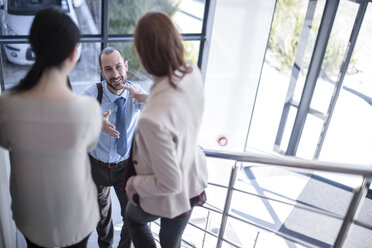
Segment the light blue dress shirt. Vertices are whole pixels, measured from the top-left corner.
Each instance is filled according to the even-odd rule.
[[[103,162],[108,163],[115,163],[120,162],[128,158],[130,153],[130,150],[134,133],[141,111],[143,107],[143,104],[134,104],[134,99],[129,98],[130,93],[127,89],[119,96],[112,93],[108,90],[106,82],[102,80],[103,92],[101,107],[102,114],[106,112],[110,109],[111,113],[108,119],[112,124],[116,126],[116,113],[118,108],[114,101],[118,98],[122,96],[125,100],[124,107],[125,111],[126,125],[126,130],[116,130],[120,132],[120,133],[127,132],[127,150],[125,156],[122,156],[117,153],[117,147],[118,139],[113,137],[102,131],[100,135],[99,141],[96,147],[90,154],[92,156],[96,159]],[[92,84],[85,89],[83,93],[84,95],[88,95],[97,98],[98,92],[96,84]],[[137,91],[144,92],[142,88],[137,85],[135,85],[128,81],[126,81],[126,85],[134,87]]]

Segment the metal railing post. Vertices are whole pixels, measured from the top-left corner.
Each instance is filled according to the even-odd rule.
[[[237,160],[231,170],[230,178],[224,207],[222,215],[221,225],[220,226],[216,248],[220,248],[222,245],[222,239],[223,239],[226,227],[228,215],[231,203],[232,195],[232,193],[235,181],[237,174],[238,167],[237,164]]]
[[[252,248],[255,248],[257,244],[258,238],[260,233],[258,230],[256,237],[254,241],[254,244]]]
[[[363,180],[362,184],[359,188],[358,187],[353,195],[353,196],[348,209],[341,227],[333,247],[337,248],[341,248],[346,238],[347,234],[356,215],[360,208],[367,192],[367,184],[366,177],[364,177]]]
[[[208,230],[209,223],[210,211],[208,211],[207,219],[205,227],[205,230]],[[204,232],[202,243],[202,248],[204,248],[205,241],[206,237],[206,232]]]

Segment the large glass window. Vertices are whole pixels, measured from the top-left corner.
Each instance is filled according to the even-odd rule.
[[[82,34],[81,44],[79,48],[80,53],[78,62],[75,68],[69,75],[73,90],[80,94],[88,84],[100,81],[98,58],[100,50],[107,45],[113,46],[121,50],[129,62],[129,79],[143,84],[149,89],[151,79],[142,68],[133,48],[133,33],[137,19],[148,10],[157,10],[165,12],[172,18],[180,32],[186,37],[185,43],[185,56],[187,61],[198,63],[200,47],[204,44],[205,33],[202,32],[205,8],[209,1],[189,0],[178,1],[174,0],[142,1],[127,0],[123,1],[113,0],[106,1],[90,0],[45,0],[41,1],[21,0],[10,0],[2,1],[1,21],[2,60],[4,85],[6,90],[16,84],[23,78],[34,62],[34,55],[28,42],[27,37],[32,21],[36,12],[41,9],[53,5],[58,6],[71,16],[79,27]],[[101,24],[105,25],[104,30]]]
[[[287,102],[298,103],[300,101],[303,88],[315,43],[316,35],[319,29],[320,22],[324,8],[325,1],[278,1],[276,7],[270,33],[269,42],[267,48],[259,85],[255,103],[255,107],[247,140],[247,145],[268,152],[273,151],[276,137],[284,104]],[[297,111],[295,107],[288,107],[287,125],[284,127],[282,139],[278,149],[285,150],[289,142],[289,138]]]
[[[370,68],[372,60],[372,51],[371,40],[372,32],[371,28],[372,22],[372,4],[369,2],[357,40],[351,61],[344,79],[344,83],[331,121],[320,157],[321,160],[327,160],[366,164],[371,164],[372,158],[371,154],[372,146],[372,115],[370,114],[372,110],[372,72]]]
[[[34,15],[40,10],[46,7],[58,7],[62,9],[65,13],[70,13],[71,10],[67,0],[46,0],[34,1],[14,0],[9,0],[8,3],[8,12],[9,14],[18,15]]]
[[[181,1],[175,0],[163,0],[151,1],[145,0],[141,1],[127,0],[123,1],[111,0],[108,6],[108,34],[114,39],[118,39],[122,36],[130,40],[133,39],[133,35],[136,23],[139,17],[146,12],[152,10],[161,11],[169,15],[175,23],[180,33],[184,34],[189,33],[201,33],[203,24],[203,18],[205,5],[205,1],[199,1],[185,0]],[[128,79],[143,85],[147,90],[151,84],[151,77],[145,71],[141,65],[139,59],[136,54],[132,42],[113,42],[108,45],[118,48],[125,56],[129,63]],[[199,40],[188,40],[184,42],[186,60],[198,64],[199,49],[201,44]]]
[[[139,17],[146,12],[152,10],[161,11],[169,15],[173,20],[181,33],[201,33],[202,29],[205,1],[197,1],[185,0],[181,1],[177,0],[158,0],[154,1],[150,0],[126,0],[122,1],[116,0],[111,0],[109,3],[109,10],[108,15],[109,23],[108,30],[109,34],[133,34],[136,22]]]
[[[7,45],[5,45],[1,47],[3,73],[2,78],[3,76],[5,90],[9,89],[13,87],[20,82],[20,80],[24,77],[31,66],[29,65],[18,65],[10,62],[7,57],[6,55],[5,49],[10,49],[14,46]],[[22,46],[25,44],[21,44]],[[4,49],[4,47],[8,47],[6,48]]]
[[[34,62],[35,58],[31,48],[26,39],[19,36],[27,36],[36,12],[46,7],[55,6],[59,7],[63,10],[73,19],[80,29],[81,33],[97,34],[99,26],[97,26],[92,16],[96,11],[97,1],[91,0],[82,1],[74,0],[46,0],[42,1],[20,0],[11,0],[7,1],[3,1],[2,11],[0,11],[1,19],[1,34],[5,37],[14,40],[8,43],[4,42],[1,47],[3,74],[4,88],[8,89],[19,83],[19,81],[23,78]],[[70,79],[74,90],[78,93],[82,92],[82,89],[89,83],[100,81],[98,70],[98,54],[101,47],[99,43],[82,43],[79,47],[79,61],[74,69],[70,74]]]
[[[100,43],[83,43],[79,46],[81,46],[81,55],[79,60],[74,69],[70,72],[69,77],[72,87],[75,93],[81,94],[86,87],[90,84],[99,82],[101,79],[99,69],[99,63],[98,58],[100,50]]]
[[[370,163],[371,159],[369,155],[371,133],[367,127],[371,124],[367,114],[371,100],[368,84],[370,76],[367,72],[366,66],[371,48],[368,44],[370,15],[370,6],[365,14],[359,11],[362,5],[349,0],[341,0],[338,5],[331,6],[329,2],[323,0],[313,1],[278,1],[276,7],[267,48],[247,141],[247,146],[256,148],[263,151],[286,153],[292,139],[296,138],[298,143],[294,155],[309,159],[317,158],[321,150],[322,158],[328,160]],[[351,41],[352,34],[357,28],[356,23],[364,17],[363,25],[358,35],[357,42],[345,76],[342,82],[343,68],[346,56],[355,41]],[[292,137],[295,130],[295,122],[300,120],[295,118],[302,115],[305,119],[303,127],[298,136]],[[319,50],[324,48],[324,57],[320,64],[310,64],[315,57],[322,55],[313,50],[317,41]],[[310,98],[307,113],[298,113],[299,106],[304,98]],[[332,22],[329,31],[329,38],[324,41],[324,34],[320,30],[320,26]],[[309,78],[309,67],[319,67],[319,74],[314,78]],[[326,5],[336,11],[334,19],[326,15]],[[313,79],[314,85],[313,93],[309,87],[305,90],[305,84],[311,84]],[[337,97],[337,87],[341,87],[340,95]],[[323,139],[326,149],[322,150]],[[336,105],[333,117],[332,107]]]
[[[75,12],[77,13],[78,21],[79,21],[80,29],[83,35],[88,35],[101,34],[102,30],[102,1],[98,0],[75,0],[73,1],[75,8]]]

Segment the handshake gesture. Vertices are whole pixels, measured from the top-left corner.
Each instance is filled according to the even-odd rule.
[[[120,136],[120,132],[116,130],[116,127],[109,121],[109,117],[111,113],[111,112],[110,108],[108,111],[103,114],[102,125],[102,130],[111,136],[115,138],[119,138]],[[130,93],[130,99],[134,98],[134,102],[135,104],[144,103],[146,100],[148,96],[149,95],[138,91],[132,87],[125,85],[123,85],[123,89],[128,90]]]

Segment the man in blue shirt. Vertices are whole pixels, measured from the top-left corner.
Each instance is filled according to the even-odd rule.
[[[98,199],[100,210],[101,218],[97,226],[98,242],[100,248],[107,248],[112,246],[113,241],[114,231],[111,213],[111,209],[110,186],[113,186],[120,203],[123,220],[123,224],[121,232],[121,237],[118,248],[129,248],[131,244],[130,238],[125,219],[125,210],[128,200],[126,194],[122,191],[124,175],[135,129],[143,104],[135,104],[135,98],[130,97],[129,88],[133,88],[138,92],[145,92],[140,87],[133,84],[127,80],[128,61],[125,61],[121,53],[116,48],[108,47],[101,51],[99,58],[100,71],[104,79],[101,83],[102,88],[95,84],[90,85],[82,94],[94,97],[101,102],[101,106],[103,117],[102,131],[96,148],[89,154],[91,162],[92,175],[98,190]]]

